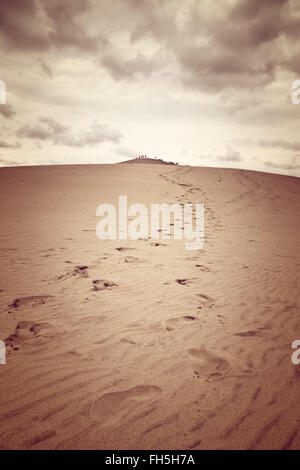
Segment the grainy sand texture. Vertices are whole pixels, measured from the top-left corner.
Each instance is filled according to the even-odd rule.
[[[299,228],[300,186],[298,178],[241,170],[134,164],[0,168],[0,238],[1,260],[0,283],[0,338],[6,342],[7,364],[0,366],[0,449],[300,449],[300,367],[291,362],[291,343],[300,337],[299,294]],[[129,204],[138,202],[150,207],[151,203],[203,203],[205,207],[205,239],[203,250],[186,251],[184,240],[99,240],[96,235],[96,207],[103,202],[118,205],[118,195],[127,195]]]

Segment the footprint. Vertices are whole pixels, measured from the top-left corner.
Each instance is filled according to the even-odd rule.
[[[6,346],[14,349],[18,349],[18,345],[22,344],[33,338],[43,336],[50,336],[55,334],[55,328],[51,324],[46,322],[40,323],[35,323],[31,321],[20,321],[17,325],[14,333],[5,339]]]
[[[30,449],[35,446],[57,435],[57,432],[54,430],[51,430],[47,431],[35,436],[29,440],[24,442],[24,446],[26,449]]]
[[[214,354],[203,348],[201,349],[196,349],[194,348],[187,351],[190,357],[193,370],[196,375],[200,377],[209,381],[223,378],[225,373],[230,367],[228,361]]]
[[[214,300],[208,296],[203,294],[196,294],[197,296],[200,300],[200,304],[199,308],[205,307],[206,308],[211,308],[214,304]]]
[[[74,276],[78,276],[79,275],[81,277],[88,277],[88,270],[87,272],[88,266],[86,265],[78,265],[76,266],[75,266],[72,272],[73,277]]]
[[[201,272],[210,272],[210,269],[209,268],[205,266],[200,264],[196,264],[195,267],[199,268]]]
[[[121,338],[119,341],[122,343],[127,343],[133,345],[137,345],[138,343],[134,341],[127,338]]]
[[[17,310],[20,308],[28,306],[32,307],[34,306],[43,304],[53,296],[50,295],[40,295],[36,296],[30,296],[13,299],[15,300],[7,307],[14,308]]]
[[[176,279],[176,282],[181,285],[187,285],[188,281],[188,279]]]
[[[234,336],[245,337],[251,337],[259,335],[260,332],[259,331],[249,330],[250,331],[241,332],[234,334]]]
[[[121,425],[121,422],[127,417],[133,418],[137,413],[140,414],[142,408],[146,408],[150,411],[154,400],[158,398],[161,393],[161,389],[159,387],[151,385],[145,386],[139,386],[120,392],[107,393],[101,396],[92,404],[89,412],[91,417],[95,420],[100,422],[103,425],[111,425],[115,423]]]
[[[113,282],[114,281],[102,280],[94,280],[92,281],[93,285],[93,291],[101,291],[105,289],[109,289],[117,286],[119,285]]]
[[[137,262],[135,263],[142,262],[142,259],[141,261],[138,257],[130,256],[126,256],[126,258],[124,258],[123,262],[126,263],[130,263]]]
[[[194,316],[190,315],[185,315],[187,316],[178,317],[174,317],[167,320],[165,322],[166,329],[169,331],[173,330],[178,324],[183,323],[190,323],[197,320],[198,319]]]
[[[58,276],[58,278],[59,280],[72,277],[86,278],[90,276],[88,276],[88,270],[87,272],[88,266],[86,265],[76,265],[73,270],[66,273]]]

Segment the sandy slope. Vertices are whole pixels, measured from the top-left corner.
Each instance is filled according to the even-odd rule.
[[[300,448],[300,367],[291,363],[291,342],[300,338],[299,296],[299,230],[300,184],[297,178],[235,170],[124,164],[120,165],[9,168],[0,170],[1,206],[0,339],[7,339],[8,365],[0,365],[0,448],[59,448],[183,448]],[[186,251],[182,241],[167,240],[156,246],[153,240],[123,241],[100,241],[95,234],[97,205],[103,202],[117,203],[118,194],[127,194],[129,203],[180,202],[204,203],[206,210],[205,246],[201,251]]]

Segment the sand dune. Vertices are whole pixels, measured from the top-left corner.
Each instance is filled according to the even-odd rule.
[[[0,339],[7,341],[7,365],[0,365],[0,449],[260,449],[265,448],[300,449],[300,367],[291,363],[291,343],[300,337],[299,295],[299,230],[300,184],[297,178],[239,170],[148,165],[116,165],[1,168],[0,172],[1,206]],[[129,203],[205,203],[205,244],[201,251],[187,251],[182,240],[99,240],[96,236],[96,207],[105,201],[117,206],[118,195],[127,195]]]

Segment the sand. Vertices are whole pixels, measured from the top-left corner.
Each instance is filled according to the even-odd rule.
[[[299,294],[299,230],[300,184],[297,178],[239,170],[132,164],[109,165],[32,167],[4,168],[0,170],[1,204],[0,339],[6,340],[7,365],[0,365],[0,449],[300,449],[300,366],[293,365],[291,343],[300,337]],[[96,236],[96,207],[103,202],[117,204],[118,195],[127,195],[129,203],[139,202],[149,206],[155,202],[205,204],[205,243],[201,251],[188,251],[181,240],[99,240]]]

